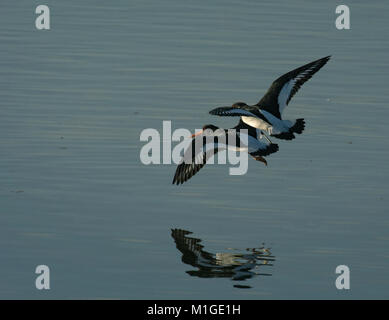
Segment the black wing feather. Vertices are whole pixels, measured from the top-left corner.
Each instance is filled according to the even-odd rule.
[[[172,183],[177,185],[182,184],[188,180],[198,172],[206,163],[210,158],[218,152],[218,148],[214,148],[212,151],[204,152],[204,147],[207,142],[205,136],[200,136],[193,139],[191,145],[185,153],[181,163],[177,167]],[[196,164],[196,159],[201,151],[202,153],[202,161]],[[198,140],[202,139],[202,143]]]
[[[331,56],[327,56],[307,64],[291,71],[283,75],[274,81],[266,93],[260,101],[256,104],[259,108],[269,112],[275,116],[281,119],[280,108],[278,101],[278,97],[280,92],[285,84],[292,79],[297,79],[287,99],[286,104],[290,101],[304,83],[308,80],[327,63]]]

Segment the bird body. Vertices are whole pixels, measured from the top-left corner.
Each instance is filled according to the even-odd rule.
[[[242,121],[251,126],[259,129],[274,137],[282,139],[291,140],[295,138],[294,133],[301,134],[305,127],[305,123],[304,119],[297,119],[293,121],[282,119],[282,114],[292,98],[303,84],[308,80],[319,70],[325,65],[330,58],[330,55],[307,64],[291,71],[283,75],[274,81],[266,93],[257,104],[250,106],[243,102],[238,102],[228,107],[221,107],[211,110],[209,114],[223,116],[237,116],[241,117]]]
[[[243,152],[247,152],[256,160],[268,164],[263,157],[278,151],[278,145],[269,142],[262,137],[261,132],[254,128],[247,125],[241,120],[238,125],[230,129],[222,129],[212,125],[205,125],[201,131],[193,135],[191,143],[184,153],[182,160],[178,166],[173,180],[173,184],[182,184],[198,172],[209,160],[213,156],[218,152],[226,150]]]

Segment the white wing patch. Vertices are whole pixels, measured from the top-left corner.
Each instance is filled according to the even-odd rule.
[[[278,99],[279,111],[281,115],[282,113],[285,108],[287,104],[288,99],[293,88],[295,84],[295,78],[294,78],[285,83],[280,92],[278,96]]]
[[[281,120],[276,117],[270,113],[264,110],[261,110],[262,113],[269,122],[271,123],[272,127],[272,133],[270,134],[280,134],[280,133],[289,131],[290,127],[294,124],[291,121],[287,120]]]
[[[307,79],[306,78],[304,82],[304,78],[308,76],[309,76],[310,79],[310,75],[314,70],[317,65],[318,64],[314,64],[308,69],[307,69],[300,73],[294,78],[285,83],[280,92],[279,91],[278,100],[279,110],[280,114],[282,114],[290,99],[291,94],[296,85],[298,86],[297,90]],[[300,84],[298,83],[302,80],[303,80]]]

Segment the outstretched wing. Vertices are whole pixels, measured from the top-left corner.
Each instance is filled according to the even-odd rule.
[[[233,106],[223,107],[219,107],[214,109],[209,112],[211,115],[226,116],[230,116],[249,117],[258,118],[267,123],[269,123],[269,122],[265,116],[261,113],[257,106],[250,106],[246,105],[242,107],[234,105]]]
[[[177,185],[182,184],[188,180],[198,172],[203,167],[209,159],[219,151],[222,151],[221,147],[217,148],[215,143],[207,141],[205,136],[200,135],[192,139],[192,142],[185,152],[181,162],[178,166],[175,173],[172,183]]]
[[[314,61],[287,73],[275,80],[261,100],[256,104],[260,109],[265,110],[277,117],[281,119],[281,114],[291,99],[305,82],[309,79],[327,63],[331,56],[327,56],[318,60]]]
[[[219,107],[214,109],[208,112],[212,115],[225,116],[249,116],[256,117],[261,116],[261,115],[259,111],[256,107],[248,106],[242,107],[234,105],[235,106]]]

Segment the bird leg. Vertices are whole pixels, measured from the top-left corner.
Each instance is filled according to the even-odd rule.
[[[263,162],[267,167],[267,161],[261,156],[251,156],[257,161]]]
[[[261,137],[264,136],[267,141],[271,144],[272,144],[272,142],[267,136],[264,132],[262,132]]]

